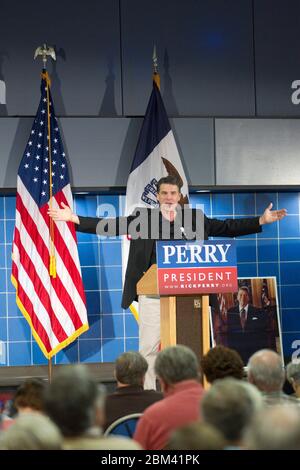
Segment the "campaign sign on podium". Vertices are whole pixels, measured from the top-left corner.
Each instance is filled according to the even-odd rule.
[[[233,292],[237,290],[237,280],[236,249],[234,240],[180,241],[156,241],[158,289],[160,295],[171,295],[200,293],[204,294],[226,292]]]

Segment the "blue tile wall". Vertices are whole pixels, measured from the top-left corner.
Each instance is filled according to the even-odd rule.
[[[0,269],[3,268],[5,268],[5,245],[4,243],[0,243]]]
[[[242,237],[236,240],[237,259],[239,263],[247,263],[256,262],[257,260],[256,240],[254,239],[247,239]]]
[[[299,213],[299,198],[297,197],[291,197],[291,193],[278,193],[278,203],[279,207],[283,207],[287,209],[288,213],[291,215],[298,215]]]
[[[58,364],[69,364],[73,363],[78,362],[79,358],[79,340],[76,340],[68,346],[61,351],[59,351],[55,357],[55,363]]]
[[[48,364],[48,361],[42,352],[38,344],[34,341],[32,345],[32,364],[35,364],[44,365]],[[56,363],[58,363],[57,360]]]
[[[117,313],[123,312],[122,311],[121,305],[122,297],[122,290],[120,289],[121,290],[107,291],[103,291],[102,294],[102,307],[104,314]]]
[[[275,239],[269,239],[267,240],[260,240],[260,241],[257,247],[258,248],[257,253],[258,258],[258,262],[278,262],[279,251],[278,246],[278,241]]]
[[[121,315],[117,314],[113,314],[111,315],[107,315],[103,317],[102,328],[102,337],[106,339],[121,338],[125,337],[124,336],[124,316],[122,313]]]
[[[116,338],[115,339],[107,341],[103,341],[103,360],[104,362],[115,361],[117,357],[125,351],[125,349],[126,343],[124,339]]]
[[[121,265],[117,267],[113,266],[105,266],[101,267],[101,289],[104,290],[110,290],[119,289],[119,291],[122,287],[122,270]]]
[[[267,206],[271,203],[273,204],[273,209],[277,209],[278,207],[278,193],[257,193],[256,196],[255,201],[255,205],[257,213],[257,214],[261,214]]]
[[[15,218],[15,217],[16,198],[13,196],[12,196],[10,197],[5,197],[4,200],[4,205],[3,203],[5,218],[7,220],[14,220]]]
[[[6,271],[5,267],[1,268],[0,269],[0,293],[5,293],[6,291]]]
[[[4,219],[0,220],[0,242],[1,246],[0,247],[0,252],[3,253],[4,246],[2,244],[4,244],[5,240],[4,235],[5,232],[4,227]]]
[[[217,217],[222,216],[229,216],[234,213],[233,212],[233,198],[232,194],[226,194],[212,194],[212,210],[213,214]]]
[[[80,256],[80,260],[81,266],[90,266],[95,267],[100,265],[99,248],[98,244],[96,243],[82,243],[81,246],[79,256]]]
[[[240,214],[244,216],[253,216],[255,212],[255,194],[253,193],[241,193],[239,194],[235,194],[234,197],[234,213],[236,214]]]
[[[210,217],[227,218],[260,215],[269,203],[273,201],[274,207],[286,207],[289,212],[287,218],[278,223],[264,227],[261,234],[237,238],[238,272],[240,277],[269,276],[276,276],[279,296],[284,353],[288,361],[295,350],[295,341],[300,341],[300,224],[299,192],[257,193],[231,193],[221,194],[195,193],[190,196],[191,205],[203,204],[206,215]],[[130,311],[121,309],[122,288],[121,271],[121,239],[101,239],[95,235],[77,233],[79,253],[86,292],[90,329],[77,340],[55,356],[54,363],[63,364],[78,362],[111,362],[122,352],[138,348],[138,326]],[[13,235],[15,207],[15,198],[10,196],[1,196],[0,201],[0,341],[4,342],[3,348],[5,352],[0,362],[0,366],[44,364],[47,362],[31,334],[30,329],[15,303],[14,289],[10,281],[11,257],[11,243]],[[75,196],[75,205],[77,213],[88,216],[113,214],[108,213],[108,205],[113,204],[115,212],[124,206],[124,196],[104,196],[86,194]]]
[[[280,242],[279,246],[280,260],[283,261],[300,261],[300,246],[299,239],[295,238],[293,239],[281,239]]]
[[[32,343],[28,341],[20,342],[15,342],[8,339],[9,353],[7,356],[7,361],[10,366],[28,365],[32,365]]]
[[[85,294],[86,292],[86,296],[87,308],[90,316],[93,315],[99,316],[101,308],[101,292],[98,291],[100,290],[92,291],[88,291],[86,288]]]
[[[117,241],[115,241],[108,243],[104,241],[100,246],[100,262],[102,266],[121,266],[121,253],[122,255],[121,243]]]
[[[102,357],[100,347],[101,343],[100,339],[94,340],[96,339],[83,339],[80,341],[79,354],[79,358],[77,356],[76,361],[79,359],[79,361],[82,362],[91,363],[98,362],[102,362]],[[104,362],[110,362],[110,359],[108,359]]]
[[[192,207],[195,207],[196,205],[201,206],[201,208],[208,217],[211,217],[212,203],[212,194],[205,192],[201,193],[200,191],[199,193],[190,195],[189,200]]]
[[[6,342],[7,340],[7,323],[5,318],[0,318],[0,341],[2,341]]]
[[[262,277],[274,276],[277,278],[277,282],[279,278],[279,267],[277,263],[259,263],[258,266],[257,276]]]
[[[7,297],[5,292],[0,294],[0,318],[6,318],[7,308]]]
[[[3,222],[4,216],[4,198],[0,198],[0,218],[1,222]]]

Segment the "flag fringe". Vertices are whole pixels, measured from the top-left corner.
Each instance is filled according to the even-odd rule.
[[[139,322],[139,315],[137,310],[132,303],[129,307],[130,310],[134,317],[137,322],[138,324]]]

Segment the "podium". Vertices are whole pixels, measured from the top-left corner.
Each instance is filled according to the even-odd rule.
[[[199,360],[206,354],[210,347],[209,294],[214,293],[233,292],[237,291],[237,278],[236,251],[234,241],[215,240],[211,241],[184,241],[156,241],[157,264],[152,265],[137,284],[137,295],[160,296],[161,348],[182,344],[190,347],[195,353]]]
[[[189,295],[180,295],[160,296],[160,303],[161,331],[161,348],[182,344],[191,348],[199,359],[209,350],[210,346],[209,311],[209,295],[193,294]],[[147,271],[137,284],[137,295],[159,295],[157,279],[157,265],[153,264]]]

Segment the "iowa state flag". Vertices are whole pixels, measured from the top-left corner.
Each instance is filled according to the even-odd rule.
[[[153,88],[144,119],[128,180],[127,185],[125,208],[125,215],[131,214],[136,207],[158,207],[158,203],[156,199],[157,189],[157,183],[160,178],[170,175],[176,176],[182,184],[181,193],[182,191],[182,204],[188,203],[188,187],[180,157],[169,121],[157,83],[154,78],[153,83]],[[123,277],[125,274],[128,258],[129,246],[129,241],[125,239],[123,243]],[[136,316],[134,309],[131,309],[135,315]]]

